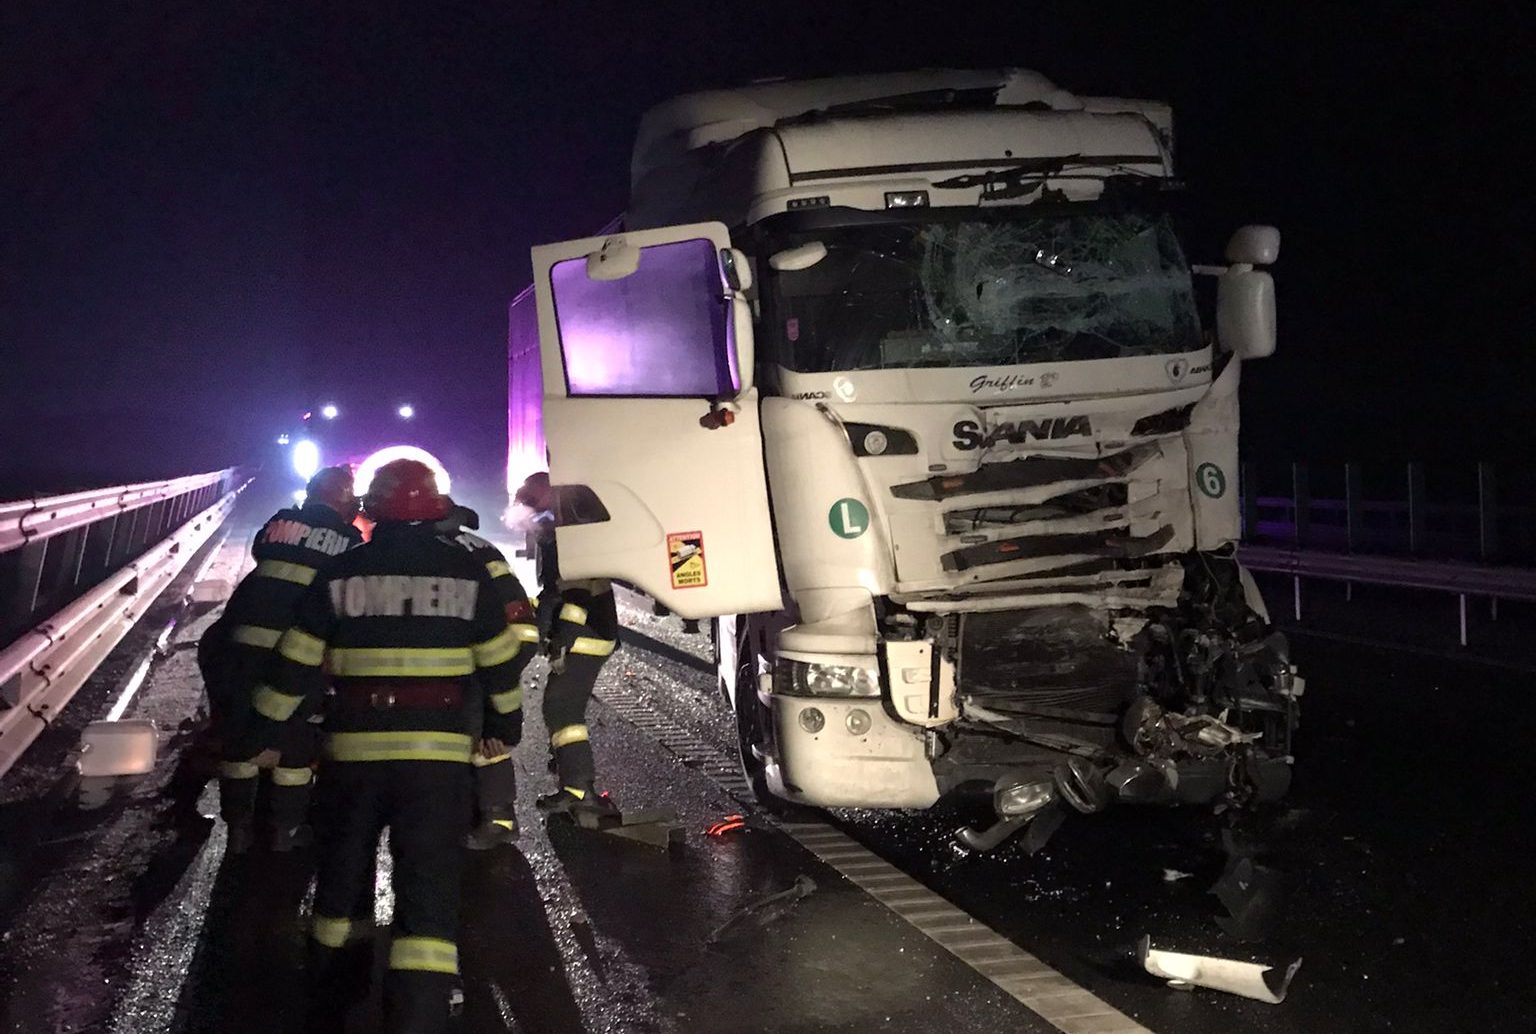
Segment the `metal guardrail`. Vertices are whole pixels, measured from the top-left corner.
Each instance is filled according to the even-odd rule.
[[[1449,593],[1459,597],[1460,645],[1468,646],[1468,598],[1487,598],[1496,617],[1499,600],[1536,601],[1536,567],[1511,565],[1512,559],[1536,560],[1536,510],[1499,504],[1495,468],[1489,463],[1476,464],[1476,501],[1429,502],[1424,464],[1407,463],[1400,498],[1366,499],[1361,465],[1342,465],[1344,499],[1312,497],[1312,472],[1305,463],[1290,464],[1289,496],[1259,495],[1256,466],[1245,462],[1241,468],[1242,560],[1253,571],[1291,576],[1293,583],[1293,608],[1296,621],[1302,620],[1302,579],[1312,579],[1404,589]]]
[[[13,576],[12,626],[23,613],[26,621],[20,631],[1,638],[0,661],[0,777],[6,772],[61,710],[161,593],[224,522],[250,477],[235,468],[194,477],[0,505],[0,556]],[[63,590],[74,589],[67,603],[44,620],[36,620],[40,600]],[[106,572],[95,570],[116,560]]]
[[[168,480],[84,491],[51,497],[0,503],[0,554],[131,510],[175,500],[206,486],[221,484],[235,471],[231,469]]]
[[[234,468],[182,478],[0,503],[0,644],[10,640],[141,554],[148,547],[232,490],[248,473]]]
[[[1536,569],[1355,554],[1330,553],[1310,550],[1244,545],[1238,550],[1241,561],[1250,571],[1291,576],[1293,580],[1293,614],[1299,622],[1302,616],[1301,579],[1306,578],[1456,594],[1459,599],[1460,645],[1468,646],[1468,597],[1488,598],[1496,606],[1498,600],[1536,601]]]
[[[1536,563],[1536,507],[1514,505],[1499,496],[1499,481],[1493,464],[1485,462],[1461,473],[1462,492],[1459,498],[1440,484],[1440,497],[1430,497],[1431,480],[1423,463],[1408,463],[1396,476],[1378,468],[1368,471],[1359,464],[1347,463],[1331,471],[1334,486],[1342,485],[1342,498],[1314,498],[1319,471],[1305,463],[1289,464],[1288,495],[1263,493],[1257,463],[1241,465],[1241,507],[1245,540],[1346,552],[1363,552],[1469,560]],[[1457,471],[1437,469],[1434,473],[1454,483]]]

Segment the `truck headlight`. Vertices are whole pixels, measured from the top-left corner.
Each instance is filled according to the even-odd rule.
[[[774,693],[791,696],[879,697],[881,692],[878,668],[814,663],[780,659],[774,673]]]

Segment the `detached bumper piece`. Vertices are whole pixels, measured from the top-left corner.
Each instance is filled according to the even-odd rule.
[[[622,839],[634,841],[663,849],[683,845],[685,833],[674,809],[658,808],[607,815],[583,811],[573,811],[569,815],[578,827],[604,833]]]
[[[1175,952],[1153,948],[1149,934],[1141,939],[1138,949],[1138,956],[1143,967],[1149,974],[1167,981],[1170,987],[1183,990],[1196,986],[1222,991],[1269,1004],[1278,1004],[1283,1001],[1302,960],[1297,958],[1282,969],[1257,963]]]

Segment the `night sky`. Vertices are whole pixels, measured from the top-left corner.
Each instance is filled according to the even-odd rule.
[[[492,473],[504,447],[505,303],[527,283],[529,245],[589,234],[624,206],[634,126],[645,108],[675,93],[769,77],[1009,64],[1037,69],[1077,93],[1157,97],[1175,104],[1182,168],[1219,226],[1271,221],[1282,228],[1280,354],[1246,370],[1245,452],[1262,460],[1523,460],[1536,360],[1536,240],[1523,150],[1532,135],[1533,33],[1529,4],[1379,5],[1313,16],[1310,5],[1215,5],[710,3],[210,4],[201,0],[114,5],[9,0],[0,9],[0,463],[6,489],[43,483],[42,472],[85,480],[186,472],[260,456],[286,418],[321,396],[407,395],[425,410],[459,413],[465,447]]]

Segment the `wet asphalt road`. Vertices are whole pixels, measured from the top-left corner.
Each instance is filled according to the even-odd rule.
[[[1294,797],[1264,823],[1261,860],[1284,874],[1288,897],[1261,942],[1239,942],[1221,930],[1208,886],[1221,867],[1220,817],[1125,809],[1069,821],[1038,857],[1009,848],[981,857],[956,849],[949,833],[975,814],[951,805],[925,815],[845,813],[834,818],[845,831],[1155,1032],[1532,1030],[1536,999],[1525,965],[1534,944],[1526,801],[1536,711],[1526,674],[1300,638],[1296,652],[1309,681]],[[470,856],[463,937],[467,1031],[1041,1031],[1053,1029],[749,811],[747,829],[716,839],[700,832],[713,820],[745,809],[708,775],[599,702],[591,725],[608,787],[623,806],[674,806],[689,835],[683,849],[671,853],[539,821],[530,804],[547,780],[536,706],[518,757],[525,832],[519,848]],[[214,800],[179,722],[197,711],[199,691],[190,651],[162,660],[129,714],[154,717],[165,734],[161,770],[104,807],[84,812],[59,792],[53,775],[73,730],[58,729],[0,789],[6,898],[0,899],[0,1031],[281,1031],[299,1016],[309,859],[265,854],[226,860]],[[606,670],[604,692],[642,701],[702,742],[730,749],[731,726],[715,691],[707,638],[629,607],[627,645]],[[1288,1000],[1277,1007],[1205,991],[1175,992],[1137,970],[1132,950],[1143,933],[1170,948],[1269,960],[1305,958]],[[139,634],[70,707],[73,724],[105,711],[119,675],[144,648]],[[745,912],[750,904],[809,875],[817,889],[795,905]],[[372,1030],[376,1015],[362,1010],[351,1030]],[[375,918],[388,922],[387,884]],[[178,634],[193,640],[208,614]]]

